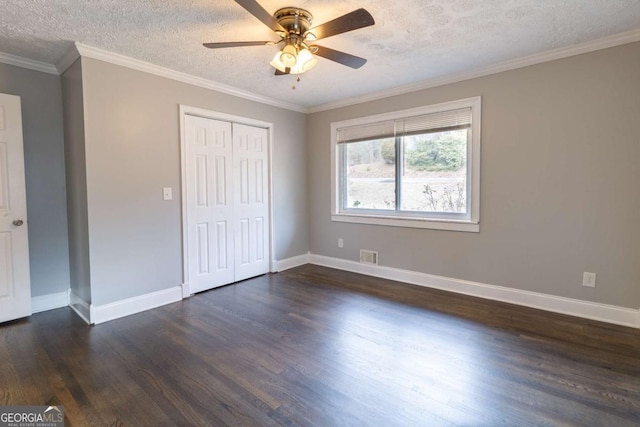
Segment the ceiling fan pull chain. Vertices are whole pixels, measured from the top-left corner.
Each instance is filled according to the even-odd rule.
[[[294,84],[292,86],[292,90],[296,90],[296,82],[300,82],[301,80],[302,79],[298,76],[295,80]]]

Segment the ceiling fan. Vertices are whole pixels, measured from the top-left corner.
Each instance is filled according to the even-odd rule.
[[[283,48],[277,52],[270,64],[276,69],[275,75],[300,74],[306,72],[315,66],[317,62],[316,55],[355,69],[360,68],[366,63],[366,59],[322,46],[310,44],[315,41],[369,26],[374,25],[374,20],[370,13],[362,8],[358,9],[313,28],[311,26],[313,17],[311,13],[306,10],[294,7],[287,7],[277,10],[272,16],[254,0],[234,0],[241,6],[271,29],[280,37],[280,41],[254,41],[203,43],[205,47],[212,49],[234,47],[284,44]]]

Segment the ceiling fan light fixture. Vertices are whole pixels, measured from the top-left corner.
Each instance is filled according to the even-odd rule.
[[[270,63],[271,67],[272,66],[283,73],[286,73],[286,68],[287,68],[282,62],[280,58],[281,58],[281,51],[277,51],[273,59]]]
[[[280,62],[286,67],[291,68],[295,66],[297,61],[297,50],[295,46],[291,44],[287,44],[282,50],[279,57]]]
[[[291,73],[294,74],[300,74],[310,70],[317,64],[317,59],[313,55],[310,50],[303,46],[298,53],[298,57],[296,65],[292,68]]]

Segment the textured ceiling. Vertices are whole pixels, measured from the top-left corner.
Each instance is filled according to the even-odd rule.
[[[269,63],[277,48],[273,46],[265,46],[212,50],[202,47],[201,42],[260,40],[279,40],[269,29],[232,0],[91,0],[2,0],[0,7],[0,51],[40,61],[55,64],[65,55],[75,41],[275,99],[309,107],[461,73],[500,62],[600,38],[640,28],[640,0],[360,0],[356,1],[316,0],[258,0],[270,14],[283,6],[303,7],[314,14],[314,26],[361,7],[367,9],[376,21],[375,26],[324,39],[318,44],[368,58],[367,64],[357,71],[321,58],[315,68],[302,76],[296,90],[292,90],[293,76],[274,76]]]

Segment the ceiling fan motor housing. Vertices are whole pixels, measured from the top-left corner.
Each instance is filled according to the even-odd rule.
[[[298,36],[303,37],[311,26],[313,17],[311,13],[303,9],[292,7],[285,7],[276,11],[273,16],[278,22],[287,32],[287,36]]]

